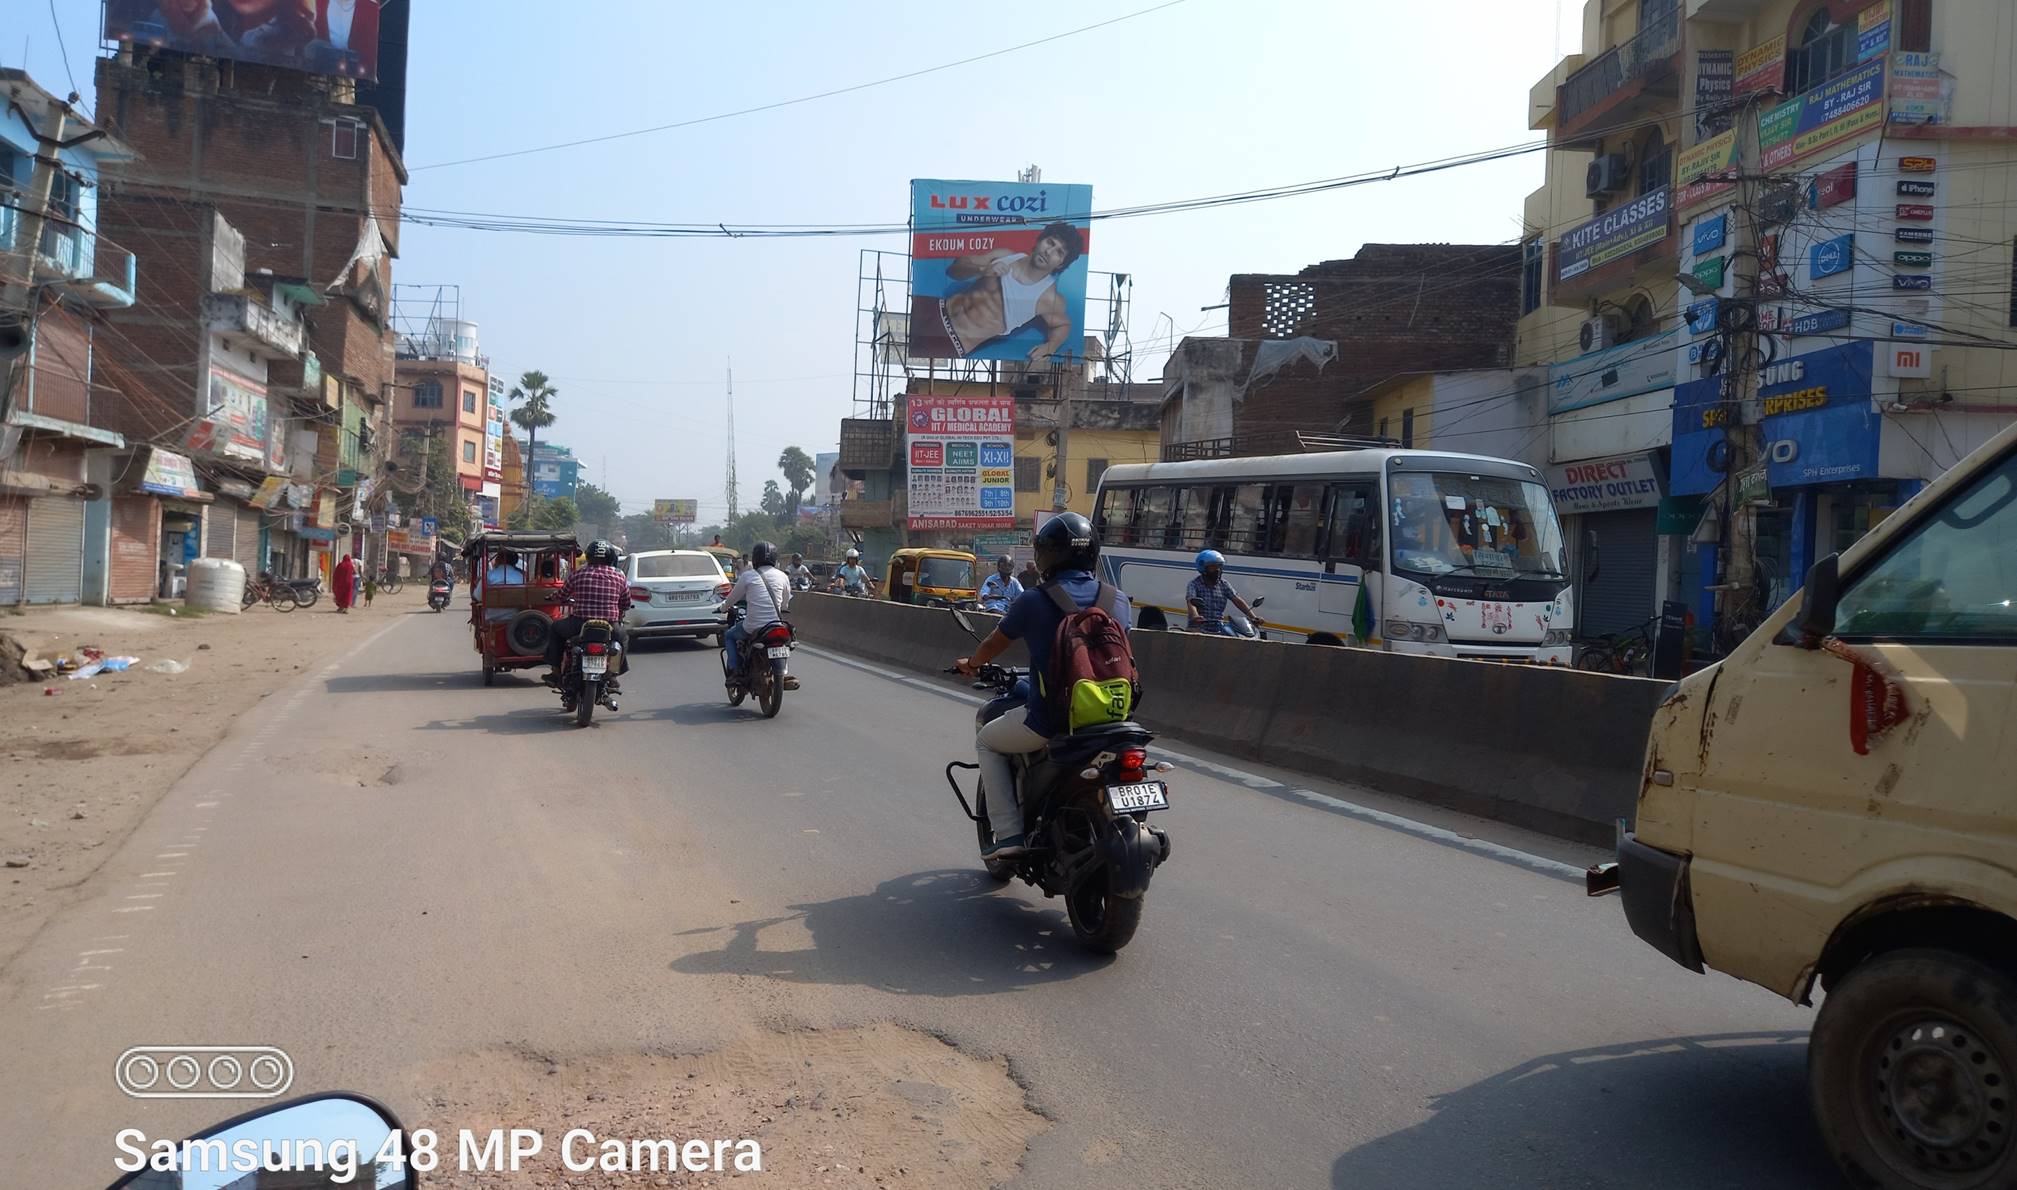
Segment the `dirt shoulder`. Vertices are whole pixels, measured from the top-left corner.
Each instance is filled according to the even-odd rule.
[[[408,614],[426,611],[424,587],[409,587],[396,596],[379,595],[372,606],[338,615],[326,594],[314,607],[283,614],[261,605],[238,615],[175,616],[125,608],[61,607],[0,614],[0,632],[48,659],[89,646],[111,655],[140,658],[129,670],[76,681],[51,673],[41,680],[0,685],[0,864],[0,969],[5,967],[48,918],[81,886],[173,783],[219,740],[238,717],[285,682]],[[183,673],[156,673],[145,668],[166,658],[189,665]]]

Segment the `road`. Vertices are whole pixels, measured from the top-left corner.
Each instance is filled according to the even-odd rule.
[[[642,1055],[694,1055],[753,1037],[894,1023],[1006,1061],[1040,1119],[1019,1171],[996,1161],[981,1179],[1052,1188],[1123,1176],[1138,1186],[1794,1186],[1833,1182],[1805,1111],[1805,1011],[1719,975],[1689,975],[1630,936],[1614,901],[1591,902],[1561,873],[1384,824],[1233,772],[1186,748],[1163,824],[1175,839],[1134,945],[1110,960],[1077,952],[1057,901],[985,883],[940,769],[970,750],[970,692],[802,651],[793,666],[805,681],[773,722],[724,704],[712,650],[675,642],[639,654],[619,711],[577,731],[549,692],[523,677],[483,689],[458,616],[411,615],[266,700],[190,773],[0,977],[0,1046],[8,1089],[0,1120],[11,1185],[86,1186],[109,1182],[114,1130],[187,1131],[237,1110],[230,1104],[133,1101],[111,1085],[117,1055],[135,1044],[280,1044],[294,1057],[297,1092],[343,1086],[380,1095],[407,1116],[444,1110],[429,1080],[522,1077],[501,1054],[594,1072]],[[1576,862],[1582,855],[1445,814],[1434,821]],[[1326,796],[1416,813],[1349,788],[1282,777]]]

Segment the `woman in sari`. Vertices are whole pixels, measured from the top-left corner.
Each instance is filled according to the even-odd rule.
[[[346,553],[335,567],[332,576],[332,593],[338,613],[347,613],[354,600],[357,588],[357,569],[352,557]]]

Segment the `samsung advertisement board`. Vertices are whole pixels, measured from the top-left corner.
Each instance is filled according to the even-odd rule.
[[[1872,405],[1873,343],[1864,341],[1847,343],[1775,362],[1760,375],[1758,392],[1767,480],[1776,489],[1877,478],[1881,418]],[[1728,375],[1685,383],[1676,388],[1672,442],[1672,493],[1691,496],[1715,490],[1729,467],[1728,427],[1737,412],[1728,390]]]
[[[1024,360],[1036,363],[1077,359],[1083,355],[1091,198],[1091,186],[944,180],[912,181],[911,311],[908,355],[921,359]]]
[[[293,0],[283,3],[256,3],[243,0],[212,0],[189,3],[172,0],[107,0],[104,10],[104,40],[159,48],[315,73],[377,81],[379,65],[380,0]]]

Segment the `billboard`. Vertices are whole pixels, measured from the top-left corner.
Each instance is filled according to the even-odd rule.
[[[381,0],[291,0],[281,4],[215,3],[161,3],[156,0],[107,0],[104,10],[104,39],[316,73],[377,81]]]
[[[914,393],[909,396],[906,415],[908,474],[908,526],[912,529],[1008,529],[1014,526],[1014,398],[1010,396],[947,397]]]
[[[505,432],[504,386],[501,377],[489,376],[487,380],[483,453],[483,478],[488,482],[502,482],[503,444]]]
[[[916,179],[912,183],[911,307],[908,354],[914,358],[1047,361],[1076,359],[1083,355],[1091,186]]]
[[[653,520],[660,524],[693,524],[697,518],[697,499],[656,499],[653,504]]]

